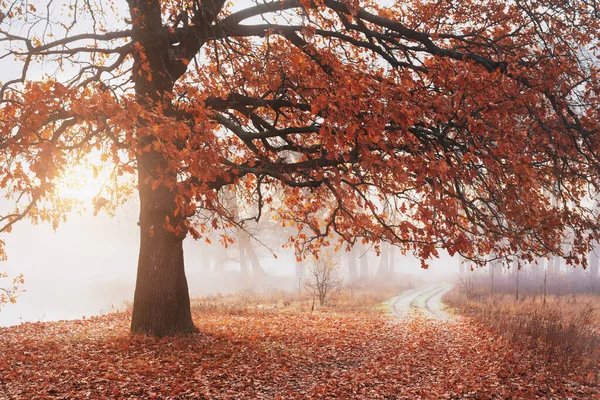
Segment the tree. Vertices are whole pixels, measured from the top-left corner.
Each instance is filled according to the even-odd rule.
[[[360,274],[359,276],[361,280],[368,280],[369,278],[369,260],[368,256],[369,248],[363,244],[359,247],[360,255],[359,254],[360,265]]]
[[[325,305],[329,299],[333,296],[340,287],[342,283],[342,279],[340,276],[339,265],[333,258],[331,254],[318,258],[313,258],[308,270],[309,274],[308,279],[304,283],[305,288],[313,297],[313,309],[314,307],[314,299],[317,298],[320,306]]]
[[[591,281],[593,290],[596,290],[596,280],[600,279],[599,272],[600,268],[600,242],[594,242],[589,257]],[[600,200],[596,199],[599,203],[597,204],[596,209],[600,211]]]
[[[380,262],[377,272],[378,278],[388,278],[390,274],[390,249],[389,244],[385,243],[381,245]]]
[[[356,246],[352,246],[349,250],[347,254],[348,264],[348,281],[353,284],[358,278],[357,259],[359,255]]]
[[[238,227],[235,234],[235,239],[238,245],[240,269],[241,273],[247,277],[249,273],[248,262],[249,261],[255,276],[262,278],[267,274],[261,266],[259,258],[251,243],[251,234],[242,228]],[[227,209],[231,214],[231,220],[234,225],[241,220],[239,209],[237,202],[236,194],[234,190],[224,190],[225,201]]]
[[[4,192],[17,203],[1,217],[3,233],[22,218],[58,224],[75,205],[63,198],[65,182],[74,171],[93,171],[107,181],[94,201],[96,211],[113,209],[136,190],[140,200],[140,250],[131,332],[162,336],[196,331],[191,317],[181,241],[189,234],[197,238],[231,223],[217,193],[234,184],[241,199],[252,205],[257,221],[265,208],[283,225],[297,227],[298,234],[289,240],[300,253],[316,252],[335,237],[352,245],[358,241],[389,242],[427,261],[441,249],[481,263],[490,252],[500,257],[518,252],[526,261],[538,256],[561,255],[570,263],[584,263],[592,239],[600,239],[597,215],[581,202],[588,192],[598,192],[600,122],[597,40],[599,36],[599,10],[595,2],[531,1],[444,1],[408,0],[387,8],[369,0],[274,0],[237,8],[224,0],[131,0],[124,2],[69,2],[60,10],[52,1],[4,2],[0,33],[3,49],[2,57],[16,73],[4,81],[0,90],[0,167]],[[561,248],[562,235],[570,230],[575,243],[566,255]],[[561,200],[550,205],[549,195]]]

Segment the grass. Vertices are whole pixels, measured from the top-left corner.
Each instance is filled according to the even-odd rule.
[[[273,290],[262,292],[247,290],[229,295],[216,295],[193,299],[191,303],[192,312],[200,314],[225,313],[236,315],[279,312],[310,312],[313,308],[313,297],[304,291],[293,291]],[[404,291],[409,287],[396,283],[374,282],[365,282],[342,286],[325,306],[319,308],[318,301],[314,301],[314,309],[321,309],[343,311],[383,312],[387,310],[381,305],[386,301]]]
[[[517,301],[512,295],[496,294],[492,295],[482,290],[468,298],[456,287],[455,289],[444,296],[444,302],[453,307],[460,313],[468,315],[510,341],[532,349],[543,356],[547,363],[552,364],[563,370],[577,370],[584,374],[595,375],[595,379],[600,380],[600,296],[590,295],[575,295],[549,296],[545,300],[539,296],[528,296]]]

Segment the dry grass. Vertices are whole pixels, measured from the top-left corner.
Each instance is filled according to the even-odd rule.
[[[216,295],[193,299],[191,306],[194,313],[203,314],[226,313],[238,315],[249,314],[294,311],[310,312],[311,310],[321,308],[343,311],[371,311],[376,312],[380,310],[379,305],[390,298],[397,295],[409,287],[396,283],[369,282],[342,286],[324,307],[319,307],[318,302],[304,291],[292,291],[274,290],[259,292],[248,290],[229,295]]]
[[[471,316],[484,325],[490,327],[504,337],[512,341],[531,348],[544,355],[547,363],[552,363],[565,370],[576,370],[589,374],[596,374],[596,379],[600,379],[600,296],[588,295],[579,295],[551,296],[544,299],[539,296],[530,296],[516,301],[512,295],[491,295],[481,292],[469,299],[457,289],[445,294],[444,301],[462,313]]]

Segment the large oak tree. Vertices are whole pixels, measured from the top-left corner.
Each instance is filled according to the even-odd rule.
[[[313,250],[336,239],[352,244],[359,240],[386,241],[427,260],[441,249],[476,260],[519,253],[525,260],[554,253],[575,265],[584,261],[592,239],[600,240],[600,226],[590,198],[599,190],[600,110],[598,72],[599,11],[596,1],[522,0],[406,0],[387,7],[370,0],[266,0],[255,3],[220,0],[130,0],[126,3],[98,1],[2,1],[1,31],[3,70],[8,71],[0,90],[0,164],[2,189],[17,205],[1,216],[3,233],[21,218],[59,223],[73,205],[62,197],[65,175],[85,169],[109,175],[101,192],[95,199],[95,208],[113,208],[131,193],[128,177],[135,179],[141,207],[139,221],[141,241],[131,332],[161,336],[194,331],[183,261],[182,240],[189,234],[199,238],[213,229],[269,215],[284,225],[297,227],[298,234],[290,239],[299,251]],[[242,206],[236,218],[220,200],[219,191],[233,184]],[[574,241],[567,254],[560,245],[566,234]]]

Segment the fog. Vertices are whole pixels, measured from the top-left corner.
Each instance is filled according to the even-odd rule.
[[[113,305],[120,306],[132,298],[135,278],[138,239],[136,222],[137,216],[125,210],[120,210],[117,218],[95,217],[88,213],[81,216],[73,215],[54,232],[49,224],[32,225],[25,221],[16,224],[12,233],[3,236],[9,260],[0,264],[0,269],[14,276],[22,273],[25,278],[24,292],[19,296],[16,304],[5,306],[0,312],[0,325],[10,325],[24,321],[43,321],[81,317],[109,311]]]
[[[25,292],[19,295],[16,304],[8,304],[0,309],[0,326],[9,326],[28,321],[48,321],[80,318],[122,309],[133,300],[139,245],[136,202],[132,201],[118,211],[114,219],[102,214],[95,218],[90,211],[81,215],[73,213],[55,232],[49,224],[32,225],[26,221],[18,222],[11,233],[3,236],[9,260],[0,263],[0,270],[8,273],[10,278],[23,273],[25,280]],[[272,237],[260,237],[270,243],[277,256],[256,241],[250,241],[267,276],[251,278],[240,273],[239,250],[235,244],[226,249],[214,241],[210,244],[186,238],[184,244],[187,277],[191,296],[226,294],[242,290],[295,290],[296,261],[291,249],[282,249]],[[458,260],[445,255],[430,262],[430,268],[425,271],[420,268],[420,262],[411,256],[402,257],[396,250],[393,268],[395,274],[410,275],[418,279],[454,279],[458,270]],[[359,256],[368,258],[370,277],[375,276],[380,262],[373,249],[362,249]],[[335,256],[340,264],[340,273],[348,280],[348,255],[344,252]]]

